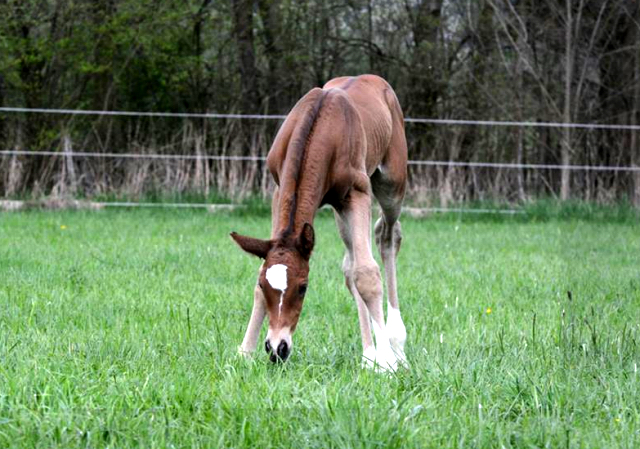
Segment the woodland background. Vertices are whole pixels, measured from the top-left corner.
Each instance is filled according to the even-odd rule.
[[[305,1],[283,0],[0,0],[0,106],[137,111],[285,114],[302,94],[336,76],[375,72],[388,80],[396,91],[407,117],[638,125],[640,117],[640,9],[637,0],[319,0]],[[86,116],[0,112],[0,150],[265,156],[280,122],[259,120]],[[138,198],[151,192],[221,194],[236,198],[258,193],[266,196],[272,186],[262,161],[238,161],[101,158],[1,154],[0,159],[0,197],[59,195],[79,196],[120,195]],[[530,127],[460,126],[406,123],[410,159],[565,165],[640,166],[640,131]],[[416,203],[439,204],[472,200],[519,201],[548,196],[604,202],[630,201],[640,207],[640,172],[497,168],[412,165],[410,169],[410,197]]]

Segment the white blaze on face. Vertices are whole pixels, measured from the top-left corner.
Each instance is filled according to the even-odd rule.
[[[279,315],[280,315],[283,299],[287,286],[287,266],[280,264],[276,264],[268,268],[266,272],[266,278],[269,283],[273,289],[280,290],[281,292],[279,307]]]

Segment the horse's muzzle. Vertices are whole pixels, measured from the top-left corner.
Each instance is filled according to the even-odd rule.
[[[269,356],[271,362],[275,363],[280,362],[284,362],[288,357],[290,353],[290,348],[285,340],[281,340],[277,347],[274,353],[273,348],[269,340],[265,340],[265,350]]]

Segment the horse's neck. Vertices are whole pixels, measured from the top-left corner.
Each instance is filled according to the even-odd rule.
[[[297,232],[301,230],[304,223],[313,224],[313,220],[325,194],[324,187],[327,175],[326,168],[323,166],[321,171],[315,170],[312,172],[308,172],[303,176],[299,185],[294,185],[293,180],[289,183],[282,183],[282,188],[279,193],[280,197],[278,203],[278,217],[277,234],[290,230]]]
[[[288,193],[286,196],[281,194],[279,204],[278,222],[276,235],[289,231],[299,232],[305,223],[313,224],[314,219],[321,202],[322,196],[319,188],[315,192],[310,189],[300,189],[294,193]]]

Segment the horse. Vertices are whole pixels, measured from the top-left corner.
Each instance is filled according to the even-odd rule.
[[[357,305],[363,350],[362,366],[382,371],[393,371],[407,363],[404,348],[407,334],[399,309],[396,276],[396,261],[402,237],[399,219],[406,188],[407,170],[407,150],[402,109],[394,91],[384,79],[374,75],[333,78],[321,88],[313,88],[297,102],[279,129],[265,162],[276,184],[272,200],[272,227],[270,239],[258,239],[231,232],[231,237],[244,251],[263,259],[254,291],[253,309],[239,352],[246,355],[254,353],[264,318],[268,314],[268,331],[264,347],[272,362],[284,362],[292,352],[292,339],[302,308],[309,278],[309,261],[315,242],[313,223],[317,210],[326,203],[333,208],[337,227],[346,249],[342,265],[346,285]],[[373,257],[371,241],[371,216],[372,196],[376,198],[381,208],[381,215],[374,227],[375,240],[384,266],[388,302],[386,325],[383,310],[383,286],[380,269]],[[375,347],[371,333],[371,325],[375,335]]]

